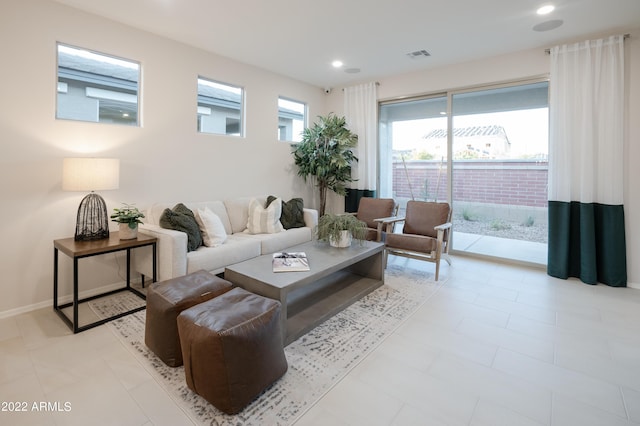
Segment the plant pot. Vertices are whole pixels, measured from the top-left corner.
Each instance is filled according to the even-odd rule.
[[[344,231],[340,231],[340,238],[336,240],[332,238],[328,239],[331,246],[339,248],[345,248],[350,246],[352,241],[352,236],[351,232],[347,230],[342,230]]]
[[[130,228],[128,223],[119,223],[119,236],[121,240],[136,239],[137,237],[138,229],[138,225],[136,224],[135,228]]]

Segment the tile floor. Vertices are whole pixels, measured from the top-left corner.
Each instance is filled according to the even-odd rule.
[[[306,413],[296,425],[509,425],[640,425],[640,291],[587,285],[574,280],[564,281],[548,277],[542,269],[533,269],[456,256],[452,266],[443,265],[441,275],[446,281],[443,288]],[[74,336],[50,308],[0,321],[0,425],[188,425],[192,423],[104,325]],[[15,403],[26,402],[26,412],[7,412]],[[392,263],[417,262],[390,256]],[[433,268],[433,264],[415,263],[415,267]]]

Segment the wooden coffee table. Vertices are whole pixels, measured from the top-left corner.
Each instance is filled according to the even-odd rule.
[[[225,269],[224,277],[236,285],[254,293],[280,301],[284,346],[289,344],[322,322],[377,288],[384,284],[383,252],[384,244],[366,240],[362,245],[355,240],[350,248],[334,248],[325,243],[314,241],[288,248],[283,252],[306,252],[311,271],[297,272],[283,272],[273,273],[272,268],[272,253],[229,266]]]

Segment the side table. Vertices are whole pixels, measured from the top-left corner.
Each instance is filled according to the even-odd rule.
[[[54,240],[54,271],[53,306],[54,310],[69,327],[76,333],[89,329],[145,308],[147,306],[143,306],[124,312],[79,327],[78,316],[78,304],[124,291],[129,291],[146,300],[145,295],[136,289],[132,288],[130,283],[131,261],[131,250],[139,247],[152,246],[153,254],[153,282],[157,281],[157,238],[139,233],[137,239],[121,240],[118,232],[111,232],[108,239],[89,241],[75,241],[74,237]],[[126,250],[126,287],[95,295],[79,300],[79,288],[78,265],[79,259]],[[73,302],[58,305],[58,257],[59,251],[73,259]],[[68,318],[63,309],[73,306],[73,319]]]

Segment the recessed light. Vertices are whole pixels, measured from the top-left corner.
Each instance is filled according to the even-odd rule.
[[[335,60],[332,62],[332,66],[335,68],[339,68],[343,66],[343,62],[339,60]]]
[[[543,22],[536,25],[532,28],[535,31],[541,32],[548,31],[555,29],[559,27],[563,24],[563,20],[548,20],[550,21]]]
[[[545,15],[551,13],[555,8],[555,6],[551,5],[546,5],[541,7],[535,12],[539,15]]]

